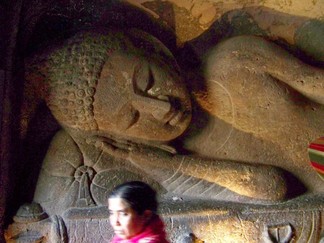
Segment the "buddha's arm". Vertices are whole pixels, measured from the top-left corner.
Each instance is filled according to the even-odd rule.
[[[267,75],[288,85],[308,98],[320,104],[324,104],[324,70],[320,68],[311,66],[303,62],[281,48],[277,45],[262,38],[249,36],[235,37],[221,43],[214,49],[210,52],[206,61],[207,64],[206,71],[208,77],[213,77],[213,80],[220,82],[226,87],[232,83],[237,83],[237,76],[233,73],[237,73],[241,79],[251,81],[263,83],[262,74]],[[222,72],[215,72],[221,68]],[[255,76],[250,74],[254,72]]]
[[[241,195],[257,199],[276,201],[284,199],[286,194],[286,184],[283,173],[280,169],[271,166],[263,165],[255,165],[239,162],[211,159],[204,158],[185,155],[172,154],[161,149],[147,146],[128,146],[108,143],[103,140],[99,140],[96,145],[113,156],[125,159],[135,166],[142,170],[160,183],[167,189],[171,188],[171,184],[178,178],[183,181],[193,179],[198,183],[203,181],[221,186]]]
[[[309,56],[319,61],[324,62],[324,51],[323,47],[322,42],[324,35],[324,21],[319,20],[301,16],[293,15],[276,11],[265,7],[251,7],[237,11],[242,11],[246,12],[261,29],[267,32],[267,36],[275,40],[279,39],[284,40],[291,45],[297,46],[301,50]]]
[[[322,43],[324,36],[324,21],[317,19],[295,15],[277,11],[269,8],[259,6],[257,7],[249,7],[230,11],[222,15],[222,17],[218,20],[205,32],[201,36],[189,42],[198,55],[204,55],[206,51],[207,46],[212,47],[221,40],[236,36],[246,35],[253,36],[261,36],[271,40],[285,42],[291,46],[296,47],[309,57],[310,57],[319,62],[324,62],[324,46]]]
[[[158,180],[161,184],[167,188],[173,177],[178,178],[177,174],[195,178],[222,186],[241,195],[264,200],[280,200],[284,199],[286,192],[286,183],[283,174],[281,170],[272,166],[262,165],[255,165],[239,162],[209,159],[184,155],[174,155],[155,149],[143,149],[139,151],[132,151],[129,155],[128,160],[133,164],[151,175]]]

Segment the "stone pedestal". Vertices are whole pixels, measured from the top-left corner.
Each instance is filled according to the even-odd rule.
[[[162,194],[160,212],[165,221],[170,241],[175,243],[206,242],[319,242],[323,236],[324,183],[310,165],[307,150],[308,144],[324,132],[324,78],[323,23],[322,18],[324,6],[322,1],[225,1],[208,0],[80,1],[22,1],[0,5],[0,23],[5,27],[0,39],[6,43],[3,62],[0,59],[0,101],[1,125],[0,194],[0,223],[6,230],[6,242],[109,242],[113,235],[109,222],[106,205],[107,195],[112,188],[127,180],[144,180]],[[23,205],[8,228],[6,218],[11,219],[18,205],[33,200],[39,204]],[[272,204],[259,203],[256,199],[277,201]],[[316,157],[311,162],[323,162]],[[252,197],[255,203],[247,204]]]
[[[164,221],[170,242],[174,243],[197,242],[248,242],[252,243],[289,242],[306,242],[315,243],[320,242],[324,235],[321,231],[324,226],[324,196],[309,195],[285,202],[273,205],[260,205],[220,202],[174,197],[168,197],[161,200],[160,211]],[[110,242],[113,236],[113,231],[109,223],[108,212],[106,206],[98,207],[72,208],[65,211],[62,217],[56,216],[28,224],[19,222],[12,224],[6,232],[7,242],[42,242],[99,243]]]

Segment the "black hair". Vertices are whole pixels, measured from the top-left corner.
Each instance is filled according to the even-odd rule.
[[[108,198],[121,198],[125,200],[129,204],[132,209],[140,215],[142,215],[145,210],[149,210],[155,213],[157,212],[158,202],[157,204],[156,191],[152,187],[145,183],[141,181],[130,181],[117,186],[113,190],[109,195]]]

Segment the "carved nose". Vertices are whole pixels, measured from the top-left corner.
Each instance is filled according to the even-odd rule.
[[[135,98],[132,103],[133,107],[139,111],[140,113],[142,112],[152,114],[154,118],[158,119],[159,120],[163,120],[167,114],[171,111],[172,107],[170,102],[168,98],[164,96],[164,100],[163,100],[156,98],[147,97],[138,95],[136,95]]]

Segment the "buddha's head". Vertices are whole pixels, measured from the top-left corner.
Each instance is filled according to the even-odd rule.
[[[165,46],[153,37],[139,30],[130,30],[128,31],[109,31],[102,33],[84,32],[76,35],[47,55],[46,66],[42,69],[46,70],[45,81],[45,99],[53,114],[62,126],[69,129],[74,129],[85,131],[90,135],[115,136],[126,139],[136,139],[150,141],[169,141],[181,135],[187,127],[191,118],[191,108],[190,99],[181,77],[180,72],[175,60]]]

